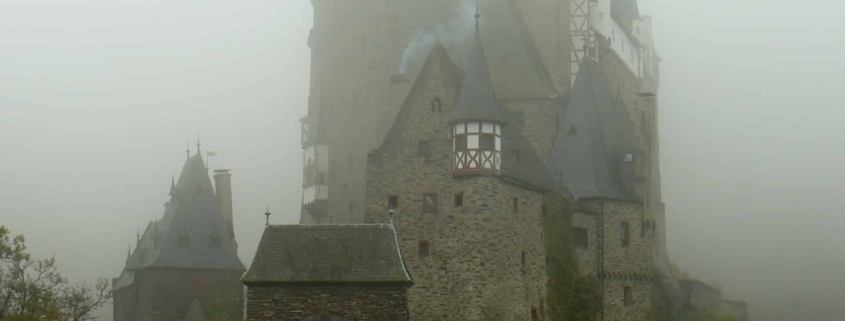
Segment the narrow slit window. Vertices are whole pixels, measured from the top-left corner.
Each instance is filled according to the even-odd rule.
[[[622,222],[621,225],[621,244],[624,248],[625,247],[629,246],[630,242],[629,227],[629,223],[627,222]]]
[[[463,205],[463,192],[459,192],[461,193],[456,193],[454,196],[454,206],[457,207],[462,207]]]
[[[388,197],[388,209],[394,209],[394,210],[398,208],[398,196],[394,195],[392,195]]]
[[[431,107],[431,111],[434,112],[440,112],[442,109],[442,102],[440,98],[441,97],[435,97],[432,101]]]
[[[519,201],[517,197],[513,197],[512,203],[513,209],[513,213],[514,215],[518,214],[518,209]]]
[[[430,255],[430,243],[427,241],[420,241],[419,243],[418,250],[419,258],[424,259],[424,258],[428,258]]]
[[[630,286],[626,287],[624,287],[623,292],[624,307],[625,306],[629,306],[633,305],[632,293],[632,290]]]

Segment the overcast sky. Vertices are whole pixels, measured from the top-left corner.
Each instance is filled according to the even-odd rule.
[[[308,31],[313,21],[310,1],[88,0],[0,0],[0,224],[26,236],[32,253],[41,257],[56,255],[61,267],[73,280],[92,281],[99,277],[116,277],[122,269],[129,244],[134,244],[136,229],[163,213],[172,173],[178,175],[184,161],[187,140],[193,154],[198,133],[204,149],[219,152],[210,161],[210,168],[232,168],[237,235],[244,264],[250,264],[264,225],[264,207],[270,205],[273,223],[297,223],[299,214],[301,159],[298,119],[306,114],[309,68]],[[702,280],[722,284],[727,297],[749,301],[753,320],[839,320],[845,313],[845,214],[845,159],[842,94],[845,82],[845,2],[830,0],[640,0],[641,13],[653,15],[655,39],[662,59],[660,110],[663,194],[667,212],[670,258]]]

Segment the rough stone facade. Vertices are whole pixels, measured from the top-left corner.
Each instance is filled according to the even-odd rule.
[[[394,196],[397,202],[393,219],[407,267],[416,284],[408,293],[411,320],[529,320],[533,313],[541,314],[546,289],[545,258],[540,221],[543,198],[542,193],[507,183],[497,176],[452,177],[452,141],[448,119],[457,104],[459,81],[451,75],[449,63],[444,51],[441,55],[434,54],[412,90],[406,105],[398,116],[390,135],[382,147],[370,155],[367,170],[366,209],[368,222],[388,222],[389,200]],[[425,194],[437,195],[437,213],[425,213],[422,208]],[[428,158],[418,155],[419,141],[428,141]],[[431,111],[431,103],[438,96],[442,104],[442,112]],[[462,195],[460,206],[455,201],[456,195]],[[420,250],[421,242],[427,245],[427,250]],[[515,198],[517,203],[515,211],[513,204]]]
[[[573,217],[574,227],[586,230],[588,243],[586,248],[575,246],[581,272],[586,275],[599,276],[604,299],[603,314],[604,320],[610,321],[621,320],[648,320],[651,307],[652,256],[654,235],[642,218],[642,206],[634,203],[601,199],[587,199],[578,201]],[[627,246],[623,242],[623,224],[627,224]]]
[[[511,119],[520,121],[510,125],[518,126],[528,139],[542,161],[547,160],[559,128],[558,127],[560,120],[564,110],[564,104],[560,100],[554,99],[514,99],[512,100],[506,100],[502,102],[505,108],[511,112]]]
[[[343,286],[329,285],[250,285],[247,292],[247,320],[264,321],[306,321],[316,317],[333,317],[338,320],[349,321],[406,321],[408,316],[407,290],[405,285],[347,285]]]

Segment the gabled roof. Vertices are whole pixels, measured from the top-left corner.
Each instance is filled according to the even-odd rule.
[[[406,270],[394,228],[390,225],[382,224],[363,224],[359,225],[279,225],[266,227],[252,265],[242,279],[245,284],[258,283],[413,283]]]
[[[152,267],[193,268],[235,270],[246,270],[237,255],[235,241],[228,234],[227,224],[221,213],[217,199],[202,157],[197,153],[186,161],[175,187],[171,186],[171,200],[166,206],[164,218],[149,223],[127,263],[125,270],[132,271]],[[216,242],[212,242],[212,236],[216,232],[220,239]],[[187,244],[179,242],[183,238],[187,240]]]
[[[577,198],[585,198],[596,197],[636,201],[633,195],[634,171],[634,162],[626,162],[626,156],[636,157],[633,129],[627,110],[621,100],[614,98],[601,65],[589,59],[585,59],[580,68],[554,143],[546,166],[551,175],[566,185]]]
[[[478,22],[476,22],[475,33],[471,51],[467,61],[467,69],[462,85],[457,109],[451,119],[452,122],[466,121],[490,121],[498,123],[503,123],[504,121],[490,83],[490,77],[486,58],[479,31]]]

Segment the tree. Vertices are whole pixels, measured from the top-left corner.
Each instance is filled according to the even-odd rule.
[[[671,271],[674,278],[678,280],[692,280],[691,276],[676,263],[672,263],[671,266]]]
[[[111,298],[110,285],[107,280],[101,279],[93,286],[83,283],[73,285],[59,272],[55,258],[43,259],[34,259],[26,250],[25,239],[23,235],[11,237],[8,229],[4,226],[0,226],[0,320],[19,321],[87,321],[97,319],[91,314],[94,310],[102,306]]]

